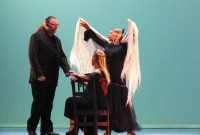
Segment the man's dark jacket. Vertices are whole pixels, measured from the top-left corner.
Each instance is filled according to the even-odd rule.
[[[29,58],[31,66],[30,74],[29,83],[43,83],[47,85],[57,85],[59,73],[59,67],[61,67],[65,73],[70,70],[70,67],[67,61],[67,59],[64,53],[62,48],[60,39],[56,36],[54,35],[51,37],[48,36],[46,31],[43,29],[39,31],[33,34],[32,34],[29,45]],[[36,79],[43,74],[46,78],[47,79],[43,82],[40,82]]]

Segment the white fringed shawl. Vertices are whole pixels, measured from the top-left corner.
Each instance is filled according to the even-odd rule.
[[[141,81],[141,73],[140,68],[139,55],[138,38],[138,29],[136,25],[132,20],[128,19],[128,31],[127,35],[123,38],[121,42],[127,42],[128,40],[128,47],[126,57],[124,62],[124,66],[121,75],[121,79],[126,79],[126,86],[127,86],[129,91],[128,94],[127,104],[130,104],[131,106],[132,97],[137,89]]]
[[[132,20],[128,19],[128,31],[126,35],[124,37],[121,42],[128,42],[128,46],[127,53],[124,63],[124,66],[121,75],[121,79],[126,79],[126,87],[127,85],[129,91],[128,94],[127,104],[132,105],[132,97],[137,89],[141,81],[141,76],[139,59],[138,38],[138,29],[136,25]],[[71,65],[76,67],[78,71],[78,73],[82,74],[87,73],[95,71],[94,70],[91,63],[92,57],[93,54],[96,49],[100,49],[103,50],[105,49],[101,47],[92,40],[90,38],[87,42],[85,41],[84,40],[84,34],[85,30],[86,29],[81,26],[79,26],[80,22],[80,20],[85,21],[81,18],[79,18],[76,25],[76,29],[74,43],[71,53],[70,58]],[[101,39],[109,42],[107,38],[106,38],[95,30],[93,27],[88,24],[90,27],[97,35]]]
[[[80,22],[80,20],[85,21],[81,18],[79,18],[76,25],[75,37],[74,41],[74,45],[73,45],[71,53],[70,58],[71,65],[76,67],[78,71],[78,73],[82,74],[92,72],[94,71],[91,61],[92,61],[92,56],[95,50],[98,49],[104,50],[105,49],[101,47],[92,40],[91,39],[87,41],[84,40],[84,36],[85,28],[84,28],[81,26],[79,26]],[[101,39],[109,41],[108,40],[108,39],[103,36],[99,33],[93,28],[88,24],[90,27]]]

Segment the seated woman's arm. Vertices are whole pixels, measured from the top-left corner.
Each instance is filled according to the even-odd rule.
[[[99,69],[94,69],[96,70],[92,73],[84,74],[78,74],[74,72],[71,72],[71,75],[73,75],[72,80],[77,80],[75,79],[79,78],[86,80],[90,80],[89,79],[94,77],[96,73],[97,74],[101,74],[101,70]]]

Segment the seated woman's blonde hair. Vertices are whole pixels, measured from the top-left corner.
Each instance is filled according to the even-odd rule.
[[[105,53],[99,49],[97,49],[94,53],[95,56],[97,61],[99,64],[101,69],[104,73],[108,84],[110,83],[110,75],[107,69],[106,62],[106,60]]]

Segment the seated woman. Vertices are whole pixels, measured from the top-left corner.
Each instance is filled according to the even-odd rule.
[[[108,109],[109,107],[108,98],[107,100],[108,88],[107,86],[110,82],[110,76],[108,70],[107,72],[106,63],[105,53],[102,51],[97,49],[94,53],[92,59],[92,66],[93,66],[95,70],[93,73],[81,74],[78,75],[77,73],[73,72],[71,72],[71,75],[73,75],[72,80],[74,80],[78,78],[82,78],[83,79],[88,80],[89,83],[87,85],[89,86],[87,87],[89,90],[91,83],[90,85],[90,80],[95,80],[95,84],[97,97],[97,108],[100,109]],[[70,119],[70,123],[73,122],[73,99],[74,98],[70,97],[66,100],[65,109],[65,116]],[[91,98],[88,96],[84,96],[86,97],[81,97],[77,98],[77,103],[81,108],[82,109],[88,109],[92,107],[92,105]],[[86,135],[90,135],[93,134],[93,128],[89,127],[86,130]],[[73,127],[70,127],[73,125],[70,125],[69,132],[66,133],[66,135],[73,135],[74,133]]]

